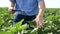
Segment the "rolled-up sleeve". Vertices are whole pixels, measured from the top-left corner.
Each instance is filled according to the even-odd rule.
[[[38,0],[36,1],[41,2],[43,0]]]
[[[15,3],[17,1],[15,0],[8,0]]]

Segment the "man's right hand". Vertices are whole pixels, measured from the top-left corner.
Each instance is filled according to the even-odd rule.
[[[9,9],[9,13],[11,14],[14,14],[15,12],[15,10],[13,9]]]

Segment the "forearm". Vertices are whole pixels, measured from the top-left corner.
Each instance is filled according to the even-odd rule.
[[[45,4],[44,0],[42,0],[39,5],[40,7],[37,17],[43,17],[43,15],[45,11]]]
[[[15,5],[15,3],[10,1],[9,5],[9,9],[13,9]]]
[[[11,0],[10,0],[9,7],[9,12],[10,14],[14,14],[15,13],[14,9],[15,10],[14,8],[15,4],[15,2],[14,2]]]
[[[41,8],[43,9],[39,9],[39,11],[37,17],[43,17],[45,10],[45,8]]]

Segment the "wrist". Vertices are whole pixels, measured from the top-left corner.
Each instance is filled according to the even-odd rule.
[[[39,15],[36,16],[39,18],[43,18],[43,16]]]

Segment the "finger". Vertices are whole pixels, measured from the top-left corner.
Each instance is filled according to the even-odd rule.
[[[39,28],[43,28],[43,24],[41,23],[39,23]]]
[[[35,19],[32,21],[36,23],[36,27],[39,27],[39,21]]]
[[[44,25],[40,25],[41,29],[44,29]]]
[[[36,19],[32,20],[32,22],[37,22],[34,20]]]
[[[36,24],[37,22],[37,27],[39,27],[39,24],[37,20]]]

